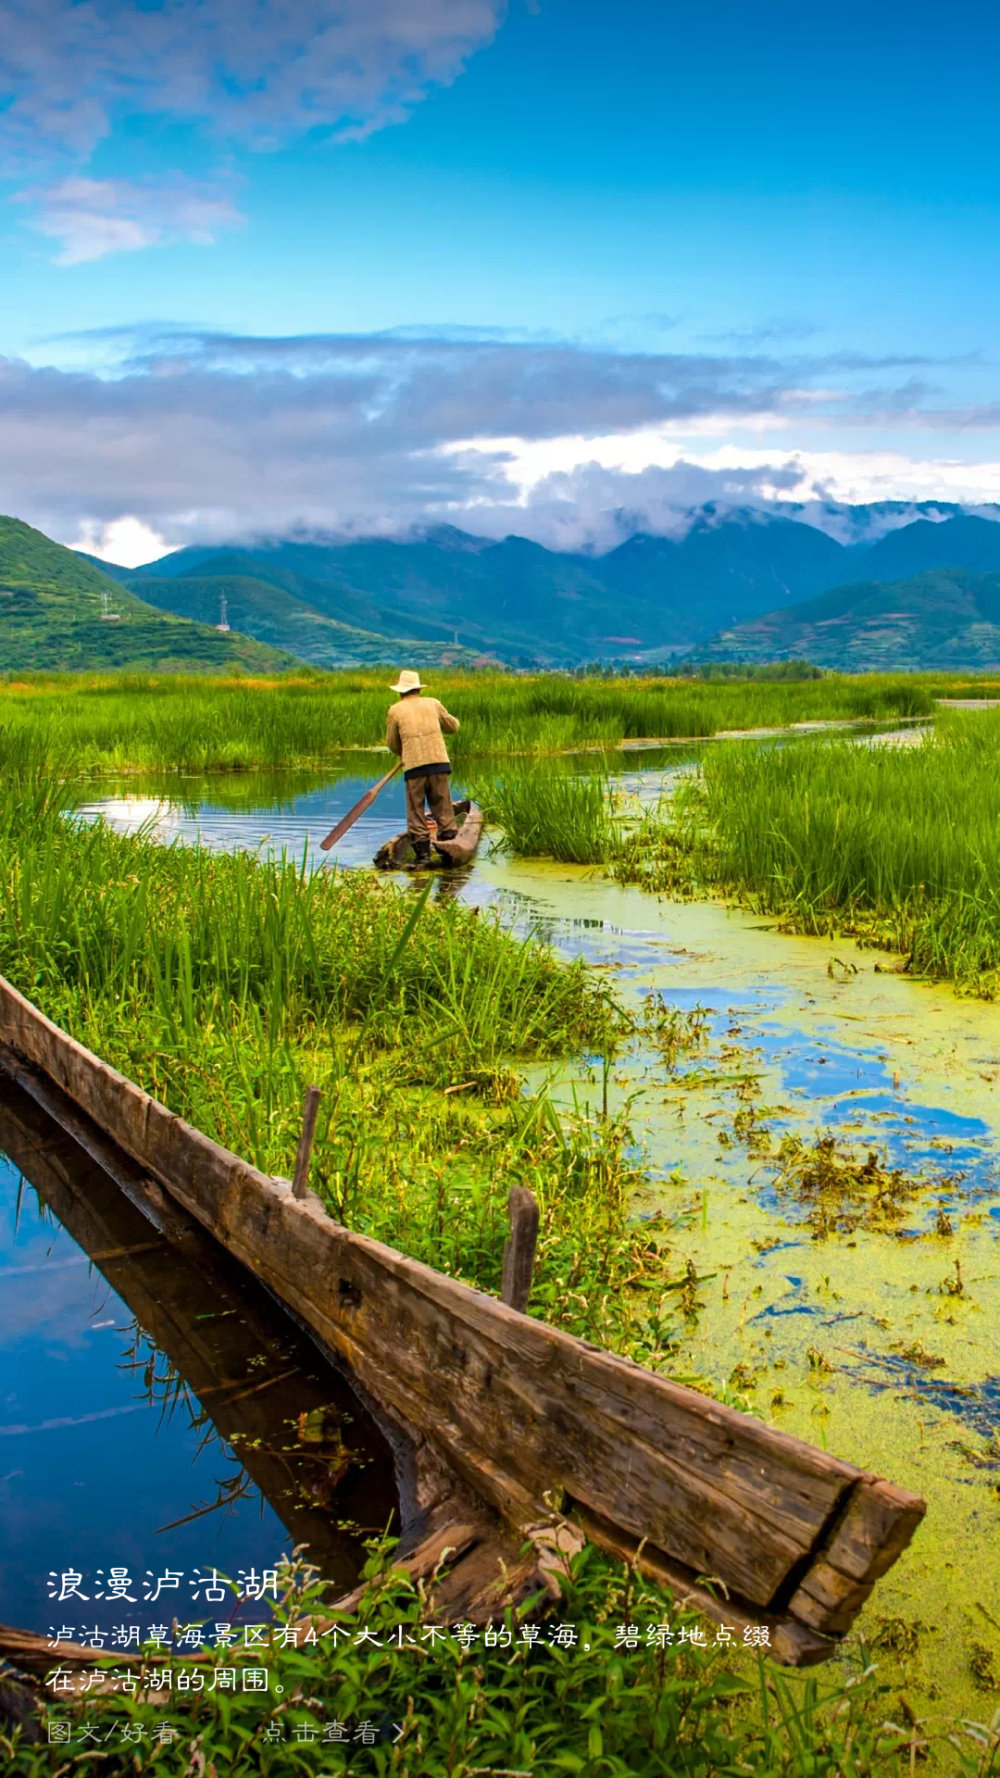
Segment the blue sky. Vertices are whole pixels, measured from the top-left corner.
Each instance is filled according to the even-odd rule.
[[[635,524],[671,530],[693,501],[957,499],[973,504],[1000,498],[998,159],[993,128],[1000,19],[983,4],[934,8],[872,0],[820,16],[779,0],[698,8],[648,0],[379,0],[3,0],[0,48],[0,508],[121,557],[197,539],[295,527],[388,532],[440,517],[474,530],[605,548]]]

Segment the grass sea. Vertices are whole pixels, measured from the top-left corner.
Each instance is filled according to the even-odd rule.
[[[705,754],[699,774],[634,831],[619,850],[614,873],[665,890],[720,889],[806,933],[842,931],[906,954],[913,972],[952,978],[963,989],[994,999],[1000,992],[1000,711],[941,712],[933,730],[916,746],[871,745],[849,738],[779,746],[726,745]]]
[[[104,677],[38,674],[0,681],[0,728],[4,747],[68,775],[106,775],[129,771],[200,773],[321,764],[345,749],[382,745],[392,674],[308,674],[270,679],[110,675]],[[434,675],[431,689],[459,716],[462,726],[453,746],[454,757],[551,753],[591,746],[618,747],[624,740],[708,736],[720,731],[782,726],[800,721],[918,716],[932,710],[932,699],[921,683],[901,676],[826,677],[807,682],[728,682],[626,678],[618,679],[450,672]]]
[[[678,1375],[677,1280],[669,1222],[630,1220],[641,1169],[625,1115],[557,1115],[544,1088],[528,1094],[520,1070],[573,1054],[612,1058],[626,1030],[622,1011],[593,975],[464,907],[358,875],[156,843],[73,820],[74,780],[108,768],[178,770],[305,764],[380,731],[389,694],[372,677],[259,684],[42,680],[0,693],[0,970],[64,1027],[182,1114],[271,1173],[291,1173],[307,1081],[324,1090],[312,1181],[338,1219],[486,1290],[499,1289],[509,1186],[531,1185],[543,1216],[532,1313],[651,1367]],[[557,1616],[584,1629],[576,1649],[525,1644],[464,1650],[452,1639],[430,1659],[420,1639],[434,1600],[395,1574],[384,1549],[374,1551],[358,1618],[379,1637],[402,1623],[415,1642],[401,1651],[345,1643],[269,1654],[282,1701],[207,1690],[170,1714],[183,1725],[176,1743],[155,1744],[156,1711],[136,1701],[86,1699],[52,1714],[143,1728],[127,1748],[128,1769],[165,1776],[359,1770],[359,1748],[321,1746],[295,1731],[325,1718],[406,1721],[404,1736],[363,1748],[365,1771],[460,1778],[490,1770],[547,1775],[759,1774],[759,1778],[904,1778],[921,1764],[982,1778],[1000,1774],[1000,1721],[930,1727],[904,1720],[863,1644],[821,1676],[786,1675],[740,1650],[647,1640],[648,1625],[687,1622],[670,1598],[589,1550],[573,1566]],[[735,892],[805,929],[846,924],[984,992],[995,992],[1000,968],[1000,713],[946,714],[923,746],[903,750],[823,738],[801,745],[719,744],[679,799],[621,840],[599,755],[590,774],[528,759],[493,767],[482,792],[515,849],[605,865],[654,884]],[[760,726],[815,716],[915,714],[930,695],[911,681],[649,687],[649,703],[628,704],[638,685],[475,677],[434,687],[463,717],[462,746],[487,733],[528,756],[570,745],[613,745],[632,720],[637,732]],[[19,1778],[113,1770],[104,1747],[69,1754],[0,1734],[0,1753]],[[791,699],[823,692],[838,709],[752,702],[773,691]],[[640,1625],[637,1648],[615,1647],[619,1626]],[[881,707],[844,709],[864,695]],[[274,1718],[285,1739],[263,1739]]]
[[[300,864],[156,843],[73,821],[65,787],[34,771],[7,775],[0,811],[0,971],[62,1026],[165,1103],[271,1174],[291,1174],[306,1083],[324,1091],[312,1181],[339,1219],[483,1288],[499,1290],[508,1192],[514,1182],[535,1188],[544,1212],[534,1306],[548,1319],[642,1359],[669,1362],[672,1342],[655,1312],[638,1314],[624,1281],[632,1280],[637,1298],[670,1269],[664,1231],[629,1222],[629,1199],[639,1171],[623,1119],[557,1116],[544,1091],[525,1097],[516,1065],[583,1052],[612,1054],[624,1020],[605,987],[580,964],[565,965],[542,943],[509,935],[495,919],[451,901],[438,904],[361,873],[310,872]]]

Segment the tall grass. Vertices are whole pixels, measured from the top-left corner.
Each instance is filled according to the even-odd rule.
[[[805,931],[845,930],[909,954],[913,970],[947,977],[991,999],[1000,991],[1000,711],[943,714],[921,746],[872,746],[844,740],[783,747],[726,746],[706,754],[698,780],[678,796],[668,821],[652,822],[630,842],[616,868],[667,888],[699,880],[733,889],[756,906]]]
[[[614,844],[614,827],[610,813],[606,781],[603,774],[571,775],[543,768],[529,768],[475,781],[472,791],[489,821],[501,826],[503,849],[517,856],[541,856],[578,864],[601,863],[610,855]]]
[[[641,1179],[625,1119],[580,1113],[560,1119],[543,1091],[525,1097],[516,1064],[586,1051],[611,1054],[625,1029],[622,1013],[583,964],[565,965],[542,943],[509,935],[495,921],[450,900],[436,905],[361,873],[310,872],[302,865],[156,843],[74,820],[66,791],[45,774],[21,772],[0,784],[0,971],[74,1036],[193,1123],[274,1175],[292,1172],[305,1084],[318,1083],[323,1095],[312,1181],[338,1219],[484,1289],[499,1289],[510,1187],[527,1183],[540,1199],[543,1220],[532,1307],[559,1325],[647,1363],[674,1365],[676,1345],[656,1307],[669,1259],[660,1231],[630,1221],[630,1200]]]
[[[295,678],[222,680],[126,675],[98,678],[50,675],[0,683],[0,725],[5,747],[26,749],[22,762],[47,759],[54,768],[82,776],[130,771],[198,773],[318,765],[353,747],[381,747],[391,693],[377,674],[315,674]],[[459,716],[462,726],[453,746],[457,757],[546,753],[597,745],[617,746],[626,739],[706,736],[723,730],[781,726],[813,719],[910,716],[929,712],[933,702],[918,682],[900,677],[831,677],[804,683],[721,683],[652,679],[596,680],[563,677],[441,672],[431,686]]]
[[[364,1025],[365,1043],[405,1049],[412,1079],[432,1078],[464,1066],[497,1067],[505,1056],[549,1056],[589,1041],[606,1025],[607,1006],[578,969],[563,967],[543,945],[512,939],[491,916],[481,919],[450,899],[426,910],[413,942],[397,951],[412,906],[409,896],[359,873],[312,872],[293,863],[156,843],[148,837],[118,835],[101,822],[83,827],[63,818],[66,798],[46,776],[21,777],[0,808],[0,853],[5,905],[0,930],[0,970],[17,983],[75,998],[80,1006],[101,1001],[158,1013],[178,1039],[234,1016],[259,1015],[272,1044],[280,1030]]]

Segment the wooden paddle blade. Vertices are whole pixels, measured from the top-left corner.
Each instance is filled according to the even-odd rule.
[[[402,762],[398,763],[379,781],[365,793],[362,797],[320,843],[321,849],[325,851],[330,849],[355,823],[366,810],[373,804],[381,790],[400,769]]]

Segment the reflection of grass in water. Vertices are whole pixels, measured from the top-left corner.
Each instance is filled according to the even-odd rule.
[[[259,1503],[260,1513],[264,1511],[264,1499],[235,1451],[220,1435],[208,1412],[198,1404],[187,1381],[135,1320],[130,1341],[124,1352],[118,1368],[141,1374],[142,1392],[151,1407],[159,1407],[161,1425],[172,1420],[179,1409],[186,1411],[189,1429],[201,1434],[192,1462],[196,1463],[205,1451],[216,1446],[219,1459],[233,1467],[233,1474],[215,1479],[216,1493],[214,1499],[201,1503],[176,1519],[155,1529],[158,1536],[191,1522],[220,1513],[226,1518],[242,1499],[255,1498]]]
[[[383,741],[390,694],[382,673],[316,674],[270,680],[181,679],[165,675],[35,675],[0,687],[0,732],[10,768],[49,760],[55,768],[76,774],[107,775],[126,770],[188,772],[316,765],[351,747],[378,747]],[[618,745],[623,739],[709,735],[721,729],[779,726],[812,718],[904,716],[930,712],[933,703],[925,690],[903,676],[829,677],[806,683],[730,683],[440,672],[431,687],[462,721],[453,745],[456,756],[553,752],[588,744]]]
[[[698,779],[681,787],[669,808],[647,818],[619,849],[614,874],[658,890],[718,886],[803,932],[851,932],[867,942],[908,953],[913,971],[952,977],[963,987],[993,999],[1000,989],[1000,711],[948,715],[920,749],[874,749],[839,740],[806,747],[723,746],[704,758]]]

